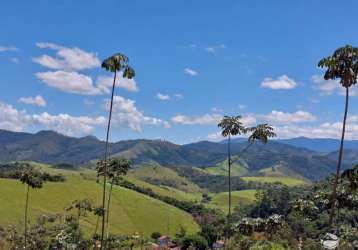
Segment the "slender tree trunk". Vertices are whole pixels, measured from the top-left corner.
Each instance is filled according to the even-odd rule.
[[[111,97],[110,107],[109,114],[107,129],[106,139],[105,150],[104,171],[103,186],[102,203],[103,215],[102,219],[101,238],[101,245],[100,250],[104,249],[104,241],[105,223],[106,213],[105,209],[106,195],[106,187],[107,167],[107,163],[109,152],[109,134],[111,122],[113,105],[114,92],[115,88],[116,76],[117,72],[115,70],[114,75]]]
[[[230,134],[229,133],[228,140],[228,174],[229,190],[229,208],[228,219],[230,223],[231,217],[231,150],[230,146],[231,140]]]
[[[94,235],[96,235],[98,228],[100,216],[98,214],[97,216],[96,224],[95,228]]]
[[[28,209],[29,193],[29,185],[27,185],[26,200],[25,209],[25,213],[24,218],[25,216],[24,233],[25,249],[27,249],[27,227],[28,213]]]
[[[333,186],[333,190],[331,200],[332,207],[331,210],[329,222],[330,227],[332,227],[335,214],[335,210],[337,193],[337,189],[340,176],[340,171],[343,153],[344,139],[345,135],[346,121],[348,111],[349,99],[349,89],[347,86],[346,89],[345,108],[343,122],[343,126],[341,138],[339,153],[338,161],[337,165],[336,174]]]
[[[109,226],[109,222],[110,208],[111,197],[112,193],[113,185],[113,179],[112,177],[111,184],[108,198],[107,209],[106,225],[106,234],[107,234],[106,238],[108,239],[109,232],[108,230]]]

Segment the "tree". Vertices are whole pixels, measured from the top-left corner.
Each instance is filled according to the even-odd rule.
[[[338,160],[336,169],[336,173],[333,185],[333,189],[331,199],[331,210],[329,223],[332,227],[333,219],[335,216],[335,212],[337,192],[337,188],[339,180],[343,152],[345,133],[347,115],[348,111],[349,99],[349,88],[357,83],[358,63],[358,48],[347,45],[347,46],[339,48],[332,55],[327,57],[320,60],[318,64],[319,67],[327,69],[324,75],[324,80],[331,80],[340,79],[340,83],[345,89],[345,105],[343,123],[340,145]]]
[[[30,190],[30,186],[32,189],[41,188],[42,188],[43,183],[42,174],[31,166],[27,166],[23,171],[21,174],[20,179],[19,179],[22,183],[27,185],[26,194],[25,210],[24,215],[24,221],[25,219],[24,226],[24,231],[25,245],[24,247],[26,250],[27,246],[27,230],[28,212],[29,196]]]
[[[108,197],[106,219],[106,227],[107,237],[109,233],[108,231],[109,223],[110,206],[111,198],[113,187],[114,182],[117,181],[120,176],[126,175],[128,171],[131,167],[131,163],[129,160],[122,158],[118,159],[110,159],[107,164],[107,177],[110,181],[110,188]],[[103,161],[100,161],[98,165],[98,175],[104,175],[104,167],[105,165]]]
[[[224,117],[220,122],[218,125],[222,130],[221,134],[222,134],[223,137],[227,137],[228,139],[228,170],[229,190],[229,206],[228,217],[230,220],[231,212],[231,152],[230,145],[231,141],[231,136],[239,135],[245,133],[246,133],[246,128],[245,128],[240,120],[242,116],[224,116]]]
[[[77,209],[77,238],[79,241],[80,235],[80,217],[82,216],[86,216],[87,212],[92,212],[93,208],[92,206],[92,202],[88,199],[84,199],[80,200],[77,200],[73,201],[71,205],[67,208],[66,207],[66,211],[69,211],[73,209]]]
[[[103,183],[102,204],[102,208],[104,212],[104,216],[102,217],[101,240],[101,249],[103,249],[104,241],[105,221],[106,213],[105,209],[106,197],[106,189],[107,167],[107,160],[109,156],[109,134],[111,123],[112,114],[113,106],[114,93],[117,75],[117,72],[122,72],[122,76],[125,78],[132,79],[135,75],[135,71],[129,66],[128,61],[129,63],[128,57],[122,54],[117,53],[103,61],[101,66],[108,71],[113,72],[114,74],[113,82],[112,87],[110,104],[108,121],[107,128],[106,138],[105,149],[103,176]]]

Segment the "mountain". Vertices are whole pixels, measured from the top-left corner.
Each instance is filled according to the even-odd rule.
[[[35,134],[11,132],[0,129],[0,162],[19,160],[30,160],[53,164],[68,163],[76,166],[94,164],[98,159],[103,158],[105,143],[92,136],[78,138],[70,137],[51,131],[41,131]],[[204,169],[217,166],[225,167],[225,162],[227,158],[227,144],[204,141],[183,145],[177,145],[167,141],[138,139],[122,141],[110,144],[111,157],[125,157],[130,159],[135,166],[144,165],[157,165],[169,167],[198,167]],[[268,174],[267,168],[277,172],[269,174],[286,174],[294,176],[299,176],[306,179],[315,180],[326,176],[335,171],[336,159],[333,153],[325,155],[309,149],[294,146],[275,140],[263,145],[258,143],[254,145],[235,161],[235,166],[245,170],[244,175],[261,175]],[[231,150],[233,156],[240,154],[247,144],[243,143],[233,143]],[[345,161],[343,168],[348,167],[352,161],[358,160],[358,150],[350,153],[349,161]]]
[[[336,139],[326,138],[314,138],[300,137],[296,137],[298,138],[284,139],[275,139],[274,141],[297,147],[301,147],[309,149],[314,151],[323,153],[327,153],[338,150],[340,145],[340,140]],[[345,140],[344,145],[344,149],[349,149],[358,150],[358,140]],[[241,143],[245,141],[247,139],[241,138],[236,138],[232,140],[232,142],[237,143]],[[226,143],[225,139],[222,143]]]

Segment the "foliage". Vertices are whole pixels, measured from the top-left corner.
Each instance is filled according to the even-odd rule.
[[[208,243],[205,238],[199,235],[187,235],[183,240],[182,244],[182,248],[183,250],[190,249],[190,247],[192,247],[197,250],[205,250],[209,248]]]

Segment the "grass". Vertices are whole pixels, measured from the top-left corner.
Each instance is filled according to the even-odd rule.
[[[234,208],[236,206],[240,203],[245,203],[247,204],[252,203],[256,200],[255,199],[256,190],[252,189],[253,190],[250,190],[232,191],[232,202]],[[207,205],[210,207],[220,209],[226,213],[228,212],[228,205],[229,193],[227,192],[220,192],[222,193],[212,194],[210,195],[212,198],[211,202]]]
[[[119,187],[114,187],[111,206],[111,223],[110,227],[112,233],[130,235],[136,232],[148,237],[152,232],[157,231],[167,235],[168,222],[170,220],[169,235],[173,236],[177,232],[182,225],[188,232],[193,233],[199,230],[198,226],[193,220],[190,214],[160,201],[127,189]],[[97,206],[100,204],[101,192],[101,186],[95,182],[95,173],[89,170],[76,171],[52,169],[42,164],[36,166],[51,173],[63,173],[67,179],[64,183],[45,183],[43,188],[38,190],[31,190],[30,195],[30,210],[29,210],[31,221],[34,221],[37,216],[48,213],[54,214],[64,212],[64,208],[69,206],[71,202],[77,199],[90,198]],[[6,179],[0,179],[0,225],[18,224],[23,221],[23,212],[25,204],[25,185],[16,180]],[[80,221],[86,235],[92,234],[95,226],[96,218],[92,214]]]
[[[306,184],[306,182],[304,180],[290,177],[281,177],[263,176],[257,176],[253,177],[241,177],[243,180],[248,181],[258,182],[265,183],[273,183],[278,182],[288,186],[297,186]]]
[[[126,177],[127,180],[131,182],[137,186],[144,188],[149,188],[154,192],[160,195],[174,198],[181,201],[191,201],[195,202],[197,201],[201,201],[202,197],[201,193],[195,193],[185,192],[181,190],[171,187],[154,185],[134,178]]]
[[[233,156],[232,158],[231,173],[232,176],[242,176],[248,173],[249,172],[248,169],[247,165],[245,165],[241,164],[237,157]],[[228,173],[228,161],[226,160],[222,162],[213,167],[206,168],[205,171],[210,174],[215,175],[221,175],[226,176]]]
[[[144,166],[142,167],[136,168],[130,171],[128,175],[129,177],[141,180],[147,182],[155,183],[156,185],[169,186],[182,191],[192,193],[200,193],[201,189],[195,184],[190,181],[186,178],[178,175],[178,173],[172,169],[159,166]]]

